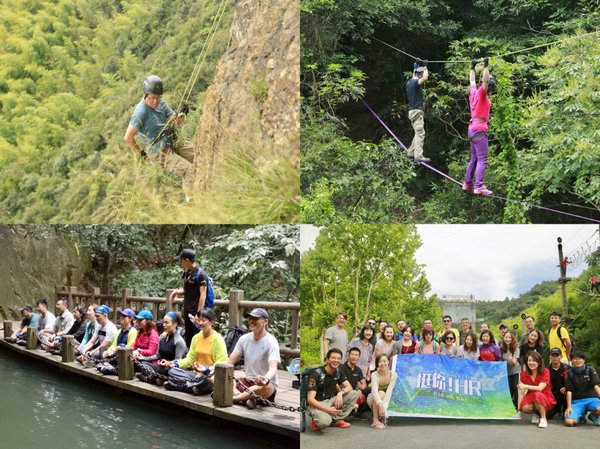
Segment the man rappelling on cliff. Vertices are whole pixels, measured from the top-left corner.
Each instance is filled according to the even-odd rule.
[[[194,149],[191,142],[177,140],[175,126],[182,124],[189,109],[186,105],[182,106],[176,114],[162,98],[163,90],[163,82],[157,75],[150,75],[143,83],[144,98],[137,104],[130,121],[124,139],[128,146],[143,158],[153,164],[181,177],[186,200],[190,201],[193,183],[193,169]],[[138,145],[134,137],[138,134],[143,147]]]

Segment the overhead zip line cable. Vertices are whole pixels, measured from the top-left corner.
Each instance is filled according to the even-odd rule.
[[[486,195],[486,197],[495,198],[506,202],[510,202],[519,204],[529,208],[534,208],[554,213],[572,217],[594,223],[600,223],[600,220],[595,219],[551,208],[501,196],[495,195]],[[407,148],[389,127],[385,123],[377,113],[368,105],[364,99],[361,100],[365,106],[382,125],[399,145],[407,152]],[[425,162],[418,162],[422,165],[426,167],[449,180],[462,187],[462,183],[427,163]]]
[[[574,39],[578,39],[599,33],[600,29],[595,31],[583,34],[570,36],[550,42],[545,43],[498,55],[490,55],[490,58],[501,58],[512,55],[529,51],[534,49],[541,48],[557,44]],[[418,58],[405,51],[398,48],[386,42],[374,37],[371,38],[407,56],[412,59],[418,60],[423,58]],[[438,63],[442,64],[451,63],[471,63],[471,60],[428,60],[428,63]]]

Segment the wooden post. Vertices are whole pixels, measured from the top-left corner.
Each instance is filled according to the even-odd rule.
[[[26,349],[31,350],[36,349],[37,347],[37,338],[36,329],[32,327],[28,327],[27,330],[26,345]]]
[[[132,290],[133,289],[123,289],[122,294],[122,310],[128,308],[128,297],[130,297],[133,295]]]
[[[214,381],[213,404],[216,407],[225,407],[232,406],[233,402],[234,369],[234,365],[227,363],[219,363],[215,365]]]
[[[72,310],[74,306],[74,298],[73,298],[77,293],[77,287],[74,287],[70,286],[68,290],[68,295],[67,302],[69,311],[70,310]]]
[[[74,335],[64,335],[62,338],[62,348],[61,346],[62,362],[65,363],[69,363],[74,361]]]
[[[3,322],[4,330],[4,339],[6,339],[10,338],[14,331],[13,330],[13,321],[5,321]]]
[[[92,291],[91,297],[90,304],[97,303],[96,297],[100,295],[100,288],[98,287],[94,287]]]
[[[118,376],[119,380],[132,380],[134,377],[134,366],[131,357],[133,350],[130,348],[118,348]]]
[[[291,349],[297,349],[298,338],[299,322],[299,311],[292,311],[292,318],[290,348]]]
[[[229,326],[232,327],[241,325],[241,321],[242,315],[239,306],[239,302],[244,300],[244,290],[231,290],[229,296],[230,303],[229,304]]]
[[[167,289],[166,293],[166,297],[165,308],[166,312],[173,310],[173,305],[170,299],[170,297],[174,289]]]
[[[562,306],[562,315],[563,319],[566,319],[568,315],[568,305],[566,291],[566,285],[569,280],[566,276],[567,270],[567,260],[563,256],[563,252],[562,241],[561,237],[557,237],[558,245],[559,266],[560,270],[560,277],[558,281],[561,286]]]

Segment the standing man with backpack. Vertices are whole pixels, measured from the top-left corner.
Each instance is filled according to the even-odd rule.
[[[560,325],[561,314],[555,311],[551,313],[550,319],[551,327],[548,334],[549,346],[551,348],[560,348],[562,353],[561,358],[561,362],[569,362],[569,357],[572,346],[568,331],[567,329]]]
[[[408,101],[408,116],[414,130],[415,134],[407,153],[410,158],[414,158],[415,162],[430,162],[429,158],[424,157],[423,150],[425,137],[423,87],[428,78],[427,62],[416,61],[414,64],[413,76],[406,84],[406,89]]]
[[[183,314],[185,325],[185,334],[184,338],[187,346],[190,347],[193,336],[199,332],[192,320],[196,313],[204,309],[209,309],[213,307],[214,299],[214,292],[212,288],[212,281],[208,275],[196,264],[196,254],[194,250],[190,249],[183,249],[180,254],[175,259],[183,270],[182,275],[182,280],[183,286],[173,291],[169,298],[172,301],[179,296],[183,295],[184,299],[183,304]],[[192,319],[188,316],[191,315]]]

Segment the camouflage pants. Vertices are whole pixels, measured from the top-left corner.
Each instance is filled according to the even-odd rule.
[[[194,149],[193,144],[188,141],[184,141],[181,145],[177,145],[173,148],[166,148],[158,153],[154,154],[148,154],[148,161],[154,165],[161,168],[182,178],[182,184],[184,192],[190,193],[193,187],[193,183],[194,175],[193,171]]]

